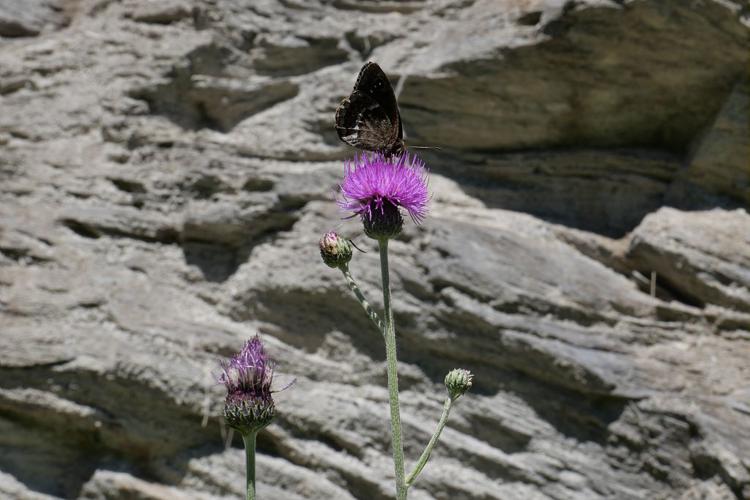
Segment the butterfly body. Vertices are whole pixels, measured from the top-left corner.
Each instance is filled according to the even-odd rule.
[[[360,71],[351,94],[348,98],[343,99],[336,112],[335,125],[339,138],[344,142],[360,149],[377,152],[390,156],[401,156],[405,148],[402,123],[394,91],[386,75],[376,63],[367,62]]]

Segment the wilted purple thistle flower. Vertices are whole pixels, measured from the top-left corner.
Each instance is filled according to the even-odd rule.
[[[227,424],[243,433],[256,432],[269,424],[275,415],[275,408],[271,388],[275,363],[269,358],[258,335],[247,342],[239,353],[228,361],[222,362],[222,372],[218,380],[225,385],[227,392],[224,414]]]
[[[427,214],[429,195],[427,187],[428,175],[423,161],[418,157],[407,152],[399,157],[389,157],[379,153],[358,155],[345,165],[345,177],[341,187],[342,198],[338,202],[339,206],[361,216],[367,235],[376,239],[395,237],[400,232],[403,222],[399,208],[405,209],[416,223],[420,223]]]

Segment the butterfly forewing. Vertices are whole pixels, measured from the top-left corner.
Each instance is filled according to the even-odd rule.
[[[341,140],[355,147],[366,150],[382,152],[391,155],[403,152],[403,134],[400,116],[395,95],[386,75],[376,63],[368,62],[361,69],[351,95],[342,101],[336,113],[336,129]]]
[[[398,124],[400,129],[401,120],[396,98],[395,94],[389,80],[383,71],[376,63],[368,62],[361,69],[354,87],[354,91],[362,92],[371,96],[383,109],[393,125]]]

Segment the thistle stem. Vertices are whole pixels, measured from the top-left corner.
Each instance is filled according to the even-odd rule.
[[[379,246],[383,292],[385,327],[383,331],[385,338],[387,365],[387,375],[390,406],[391,429],[397,500],[407,500],[407,490],[404,477],[404,458],[401,431],[398,385],[396,340],[391,301],[388,256],[388,239],[379,239]]]
[[[380,332],[385,336],[384,326],[378,315],[369,303],[353,278],[346,264],[340,267],[350,289],[354,294],[358,301],[365,311],[368,316],[372,321]]]
[[[255,481],[255,454],[257,430],[256,432],[242,433],[242,437],[245,449],[246,461],[246,500],[256,500],[255,490],[256,486]]]
[[[452,405],[454,400],[448,397],[444,404],[443,411],[435,431],[419,459],[413,470],[406,479],[406,484],[407,488],[412,485],[425,466],[429,459],[432,451],[440,436],[442,431],[446,424],[449,416]]]

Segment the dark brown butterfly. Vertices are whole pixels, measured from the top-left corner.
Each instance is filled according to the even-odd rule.
[[[345,143],[363,150],[380,152],[388,156],[399,156],[404,152],[403,129],[395,94],[387,77],[381,68],[374,62],[368,62],[361,68],[351,95],[343,100],[336,111],[335,124],[339,138]]]

